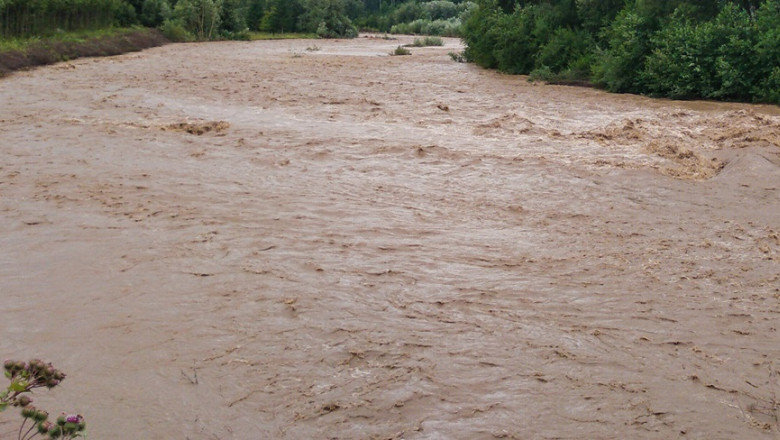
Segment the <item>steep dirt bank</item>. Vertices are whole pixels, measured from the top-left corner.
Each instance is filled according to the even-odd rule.
[[[85,57],[109,56],[138,51],[168,43],[167,39],[157,29],[137,29],[124,31],[115,35],[91,38],[84,41],[61,41],[44,39],[31,45],[25,51],[0,51],[0,77],[15,71]]]
[[[205,439],[300,438],[488,439],[493,438],[776,438],[780,307],[780,115],[775,107],[660,101],[577,88],[538,85],[451,61],[446,52],[459,49],[455,39],[442,48],[413,49],[412,57],[386,57],[401,41],[362,38],[350,41],[276,41],[170,45],[120,57],[82,60],[14,74],[0,82],[0,117],[0,286],[3,300],[0,351],[4,357],[43,357],[71,374],[49,406],[53,412],[73,408],[87,417],[91,438]],[[13,430],[6,413],[0,417],[0,435]]]

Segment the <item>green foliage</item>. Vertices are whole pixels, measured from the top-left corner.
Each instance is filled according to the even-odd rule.
[[[402,46],[397,46],[397,47],[394,51],[389,54],[392,56],[400,56],[411,55],[411,51],[406,48]]]
[[[751,90],[754,100],[764,102],[780,104],[780,0],[766,0],[755,13],[755,25],[757,34],[755,48],[755,64],[758,71],[758,79]]]
[[[653,94],[685,99],[702,97],[713,99],[750,99],[751,86],[758,80],[756,76],[759,72],[754,51],[756,34],[753,30],[753,24],[747,12],[732,4],[727,4],[714,20],[701,23],[696,22],[676,14],[672,21],[654,36],[652,41],[655,48],[647,59],[646,69],[644,73],[648,91]]]
[[[249,2],[246,0],[222,0],[222,3],[220,13],[220,30],[223,34],[232,35],[240,33],[248,29],[248,25],[247,20],[249,8]]]
[[[411,46],[416,47],[421,47],[442,46],[444,45],[442,38],[433,36],[427,36],[423,39],[415,38]]]
[[[611,91],[641,93],[684,99],[749,100],[780,103],[780,0],[553,0],[480,0],[477,9],[471,12],[462,29],[462,35],[467,44],[465,54],[468,60],[510,73],[531,74],[531,78],[555,82],[596,84]]]
[[[459,35],[461,24],[460,20],[456,18],[451,18],[446,20],[436,20],[432,21],[427,19],[418,19],[408,23],[403,23],[392,26],[390,32],[396,34],[427,35],[451,37],[455,37]]]
[[[460,63],[465,63],[466,59],[463,53],[460,53],[452,51],[448,53],[448,54],[453,61]]]
[[[125,13],[129,15],[135,12],[132,8],[126,9],[127,3],[116,0],[3,0],[0,4],[0,38],[16,37],[41,36],[54,34],[59,29],[66,31],[97,29],[111,26],[119,16]],[[126,19],[134,20],[134,15]]]
[[[296,32],[303,29],[298,25],[299,18],[305,13],[306,9],[300,0],[267,0],[265,7],[265,11],[259,25],[259,30],[264,32],[281,33]],[[316,30],[316,27],[310,31]]]
[[[427,18],[431,20],[444,20],[456,17],[459,13],[459,8],[455,3],[445,0],[434,0],[422,4],[423,11]]]
[[[347,1],[343,0],[307,0],[306,6],[306,10],[301,18],[302,30],[310,32],[313,31],[322,38],[353,38],[357,36],[357,30],[347,15]]]
[[[161,26],[164,22],[172,17],[172,9],[167,0],[144,0],[139,18],[142,25],[149,27],[156,27]]]
[[[160,26],[160,30],[167,39],[173,42],[187,42],[195,40],[195,36],[190,33],[178,20],[167,20]]]
[[[626,8],[620,12],[614,21],[602,32],[603,38],[607,44],[607,49],[600,53],[593,66],[593,78],[595,82],[610,91],[615,92],[627,92],[641,90],[640,75],[643,68],[645,58],[650,49],[649,33],[646,20],[631,8]]]
[[[181,24],[190,33],[194,35],[199,40],[210,40],[216,36],[221,23],[221,11],[223,0],[178,0],[173,12],[173,18]]]
[[[498,9],[498,4],[496,0],[481,0],[478,5],[472,12],[461,28],[461,36],[468,45],[464,51],[464,56],[468,61],[473,62],[485,68],[494,68],[498,67],[498,61],[495,56],[493,51],[498,43],[498,22],[505,16]]]
[[[556,77],[566,81],[589,81],[591,72],[592,57],[596,46],[590,33],[583,29],[572,29],[563,27],[555,30],[549,41],[539,49],[536,58],[536,69],[532,71],[532,75],[541,69],[549,72],[544,81],[554,81]]]

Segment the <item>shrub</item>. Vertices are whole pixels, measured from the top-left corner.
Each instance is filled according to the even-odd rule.
[[[439,37],[434,37],[428,36],[423,39],[415,38],[415,39],[411,46],[416,47],[423,47],[440,46],[444,45],[443,39]]]
[[[642,90],[642,86],[640,74],[644,67],[646,55],[650,52],[650,35],[647,29],[647,21],[631,8],[626,8],[620,12],[614,21],[603,32],[603,38],[607,44],[607,49],[599,53],[598,58],[593,67],[593,78],[597,84],[613,92],[636,92]]]
[[[505,72],[515,74],[529,74],[535,65],[535,57],[538,50],[538,40],[534,37],[535,19],[532,8],[516,9],[512,14],[501,16],[497,24],[497,44],[493,50],[498,69]]]
[[[167,0],[144,0],[141,9],[141,13],[139,17],[141,24],[148,27],[157,27],[161,25],[172,17],[172,10]]]
[[[159,29],[167,39],[173,42],[187,42],[192,41],[196,38],[189,32],[185,28],[178,20],[166,20]]]
[[[358,33],[356,28],[347,15],[347,5],[344,1],[338,0],[310,0],[306,3],[307,9],[300,20],[303,24],[304,29],[315,32],[322,38],[352,38],[356,37]]]
[[[558,28],[554,33],[552,37],[539,51],[536,58],[536,67],[538,68],[543,66],[549,68],[553,73],[558,73],[570,68],[575,67],[582,72],[585,76],[589,76],[590,70],[587,64],[591,61],[589,56],[595,49],[595,44],[590,33],[584,30],[573,30],[569,28]]]
[[[758,73],[759,80],[754,85],[751,92],[755,100],[780,104],[780,0],[766,0],[755,13],[755,21],[757,34],[755,48],[755,63]]]
[[[464,23],[461,30],[462,38],[466,42],[467,46],[464,52],[464,57],[468,60],[486,68],[494,68],[498,66],[498,62],[494,53],[494,49],[498,44],[498,24],[503,14],[498,10],[498,6],[493,2],[492,4],[480,3],[472,12],[468,18]]]
[[[452,51],[448,53],[448,54],[453,61],[460,63],[465,63],[466,59],[463,53],[460,53]]]
[[[458,5],[450,1],[444,0],[434,0],[422,4],[424,13],[429,20],[446,20],[457,16],[459,12]]]
[[[220,16],[221,8],[221,0],[214,0],[178,0],[173,12],[173,18],[181,23],[188,32],[195,35],[198,40],[209,40],[216,36],[220,26],[221,20]]]
[[[697,23],[679,14],[652,39],[655,48],[647,59],[644,80],[650,93],[679,99],[702,98],[731,99],[745,99],[750,97],[750,88],[757,82],[753,36],[751,21],[746,11],[732,4],[727,4],[713,21]]]
[[[400,56],[411,55],[411,51],[401,46],[398,46],[394,51],[389,54],[392,56]]]

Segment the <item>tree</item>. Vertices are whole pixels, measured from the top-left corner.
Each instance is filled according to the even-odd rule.
[[[222,5],[222,0],[178,0],[174,9],[173,14],[174,18],[182,23],[187,30],[195,35],[200,40],[210,40],[215,36],[220,26],[220,13]]]

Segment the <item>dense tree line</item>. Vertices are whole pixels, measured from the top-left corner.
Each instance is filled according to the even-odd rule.
[[[21,37],[47,35],[61,30],[65,31],[136,25],[162,28],[166,35],[176,40],[230,38],[241,37],[247,30],[277,33],[291,33],[295,32],[316,33],[322,37],[356,37],[358,28],[386,32],[457,36],[463,19],[477,4],[462,0],[211,0],[0,0],[0,37]]]
[[[118,0],[0,0],[0,37],[22,37],[45,34],[49,33],[56,29],[69,30],[95,29],[110,26],[115,20],[123,4]]]
[[[684,99],[697,98],[754,101],[780,103],[780,0],[480,0],[464,25],[461,33],[467,44],[466,58],[482,66],[550,81],[591,83],[615,92],[630,92]]]

